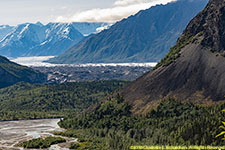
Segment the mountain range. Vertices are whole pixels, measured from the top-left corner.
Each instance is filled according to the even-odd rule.
[[[77,23],[48,23],[46,26],[39,22],[35,23],[37,24],[27,23],[18,25],[14,27],[5,25],[6,26],[0,26],[0,55],[3,55],[9,57],[32,56],[56,56],[63,52],[81,40],[86,36],[93,33],[97,33],[98,28],[108,25],[105,23],[87,23],[83,22]]]
[[[7,58],[0,56],[0,88],[6,87],[14,84],[18,82],[23,82],[21,81],[32,83],[42,83],[46,81],[47,80],[47,76],[37,71],[34,71],[33,69],[23,66],[17,64],[8,60]]]
[[[196,0],[192,1],[188,0],[178,0],[178,1],[166,4],[167,5],[157,5],[146,10],[142,10],[135,15],[128,17],[128,18],[116,23],[108,29],[95,35],[90,36],[84,40],[75,45],[58,57],[52,59],[48,62],[55,63],[65,63],[69,64],[74,63],[100,63],[143,62],[157,62],[165,56],[171,46],[175,44],[177,39],[181,34],[190,20],[207,5],[208,0]]]
[[[163,58],[153,70],[147,73],[121,90],[119,93],[123,96],[126,101],[132,105],[132,111],[136,113],[146,113],[148,111],[162,100],[166,98],[174,98],[183,102],[191,102],[199,104],[209,104],[213,102],[218,102],[224,100],[225,92],[225,41],[224,43],[225,35],[225,4],[224,0],[210,0],[210,1],[206,8],[197,15],[189,24],[180,37],[175,46],[171,48],[169,53]]]

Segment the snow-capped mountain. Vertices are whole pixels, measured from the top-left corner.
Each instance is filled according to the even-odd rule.
[[[33,50],[31,50],[26,54],[29,56],[46,56],[51,55],[55,56],[58,55],[66,50],[70,47],[79,42],[83,37],[83,35],[78,31],[74,28],[72,24],[64,23],[65,24],[59,23],[50,23],[45,26],[45,30],[44,34],[45,36],[44,40],[40,41],[42,42],[34,47],[33,46]]]
[[[13,27],[8,25],[0,25],[0,40],[2,40],[6,35],[12,31]]]
[[[9,57],[32,56],[56,56],[68,49],[75,44],[82,40],[84,36],[87,36],[91,34],[100,32],[100,31],[109,27],[110,25],[106,23],[89,23],[85,22],[63,23],[51,23],[44,25],[38,21],[36,24],[28,23],[21,24],[17,26],[13,27],[8,25],[0,26],[0,55],[3,55]]]
[[[29,23],[22,24],[17,26],[13,28],[11,32],[4,37],[0,42],[0,54],[8,57],[31,56],[37,56],[56,55],[60,54],[71,46],[75,44],[80,41],[83,37],[83,35],[78,31],[77,31],[71,23],[50,23],[46,25],[44,25],[39,22],[35,24]]]

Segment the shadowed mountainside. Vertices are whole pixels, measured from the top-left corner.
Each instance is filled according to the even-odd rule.
[[[175,44],[177,39],[181,34],[190,20],[207,5],[208,0],[197,0],[193,1],[187,0],[179,0],[179,1],[170,3],[166,5],[158,5],[142,11],[128,18],[118,22],[109,29],[105,30],[98,34],[89,37],[78,44],[77,44],[64,53],[58,57],[52,59],[48,62],[55,63],[99,63],[106,62],[104,63],[121,62],[157,62],[166,55],[169,50],[169,48]]]
[[[0,88],[6,87],[21,81],[32,83],[41,83],[46,81],[47,80],[47,76],[37,71],[34,71],[33,69],[23,66],[17,64],[8,60],[7,58],[0,56]]]

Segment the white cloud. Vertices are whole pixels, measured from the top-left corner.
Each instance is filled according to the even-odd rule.
[[[104,26],[97,28],[96,31],[97,33],[109,28],[110,27],[114,24],[112,23],[113,24],[108,24]]]
[[[147,3],[147,0],[118,0],[113,4],[116,6],[123,6],[136,4],[143,3]]]
[[[79,12],[72,16],[59,16],[56,21],[61,22],[115,22],[134,14],[141,10],[147,9],[151,7],[152,6],[159,4],[167,4],[168,2],[177,1],[175,0],[117,0],[112,8],[103,8],[105,9],[97,8],[93,9]]]

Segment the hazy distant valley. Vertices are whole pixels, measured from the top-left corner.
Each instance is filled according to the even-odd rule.
[[[16,59],[12,59],[12,61],[19,63],[19,64],[29,66],[35,70],[39,71],[47,75],[47,82],[50,83],[60,83],[71,82],[88,81],[109,80],[127,80],[131,81],[134,80],[150,70],[158,63],[111,63],[89,64],[75,64],[71,65],[65,64],[52,64],[45,62],[47,60],[53,57],[40,57],[36,56],[38,57],[20,57]]]
[[[31,67],[35,70],[37,70],[48,75],[48,83],[58,83],[71,82],[88,81],[109,80],[127,80],[131,81],[134,80],[142,75],[151,69],[152,69],[152,67],[148,67],[128,66],[89,66],[85,67],[69,66],[59,66],[55,67]]]

